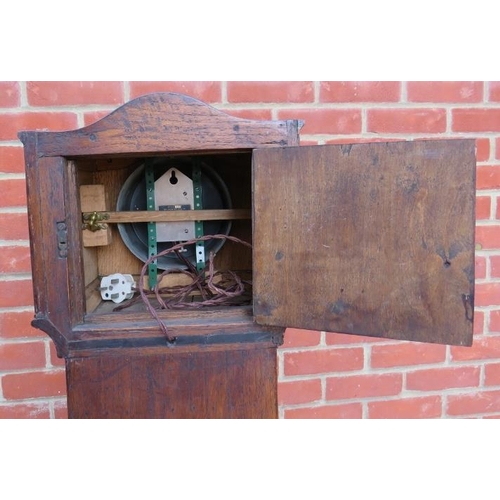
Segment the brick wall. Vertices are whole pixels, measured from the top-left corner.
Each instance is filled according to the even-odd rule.
[[[0,418],[61,418],[66,417],[64,364],[55,354],[51,341],[41,332],[29,327],[33,316],[23,155],[17,132],[23,129],[65,130],[84,126],[100,118],[131,98],[154,91],[175,91],[196,97],[237,116],[259,119],[297,118],[306,120],[301,136],[303,145],[393,139],[456,137],[474,137],[477,141],[477,190],[476,316],[473,348],[451,347],[373,339],[332,333],[289,329],[279,353],[279,386],[280,416],[285,418],[500,417],[500,190],[500,82],[101,82],[0,82]]]

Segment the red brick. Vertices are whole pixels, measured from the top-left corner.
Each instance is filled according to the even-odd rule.
[[[0,281],[0,307],[11,307],[28,306],[33,305],[33,297],[32,280],[16,280],[14,281]]]
[[[319,98],[320,102],[396,102],[400,100],[401,92],[401,83],[389,81],[367,81],[363,82],[347,81],[334,81],[332,82],[326,81],[320,83],[320,94]]]
[[[4,397],[9,400],[63,396],[66,394],[65,370],[59,370],[35,372],[18,374],[9,374],[2,377],[2,384]]]
[[[29,337],[32,338],[37,337],[41,337],[45,338],[45,334],[39,330],[31,327],[31,322],[34,318],[34,311],[24,311],[22,312],[6,312],[0,313],[0,337],[6,339]]]
[[[491,277],[494,278],[500,278],[500,257],[499,255],[495,255],[490,257],[491,273]]]
[[[60,131],[76,129],[78,125],[76,114],[69,112],[22,112],[18,113],[12,113],[0,114],[0,140],[16,140],[18,131],[40,130]]]
[[[29,104],[33,106],[44,106],[106,104],[122,104],[124,101],[123,84],[119,82],[102,81],[98,82],[82,81],[44,81],[38,82],[32,81],[27,83],[27,95]]]
[[[490,154],[490,139],[488,138],[484,138],[480,139],[476,139],[476,160],[479,162],[488,161]]]
[[[320,332],[308,330],[291,328],[287,328],[285,332],[283,348],[296,347],[304,347],[315,346],[319,344],[321,338],[321,334]]]
[[[452,130],[458,132],[495,132],[500,131],[500,109],[466,108],[468,109],[452,109]]]
[[[362,418],[362,405],[359,403],[349,403],[351,404],[346,404],[322,406],[311,408],[289,409],[285,410],[284,415],[285,419],[358,419]]]
[[[500,333],[500,310],[492,310],[490,313],[490,322],[489,326],[490,332]]]
[[[497,138],[495,142],[495,149],[496,153],[495,155],[496,159],[500,159],[500,138]]]
[[[479,385],[480,367],[468,367],[446,367],[433,369],[421,370],[407,373],[406,384],[406,388],[409,390],[430,391],[461,387],[475,387]]]
[[[486,333],[485,313],[483,311],[475,309],[474,311],[473,322],[473,331],[474,337]]]
[[[4,213],[0,218],[0,239],[5,240],[27,240],[29,236],[28,227],[28,219],[26,213]]]
[[[413,102],[446,103],[470,103],[483,101],[483,82],[468,82],[446,81],[431,82],[429,81],[413,81],[407,83],[407,95],[408,101]]]
[[[500,165],[484,165],[477,167],[476,180],[476,185],[477,189],[491,189],[500,188]]]
[[[328,377],[326,380],[326,400],[340,400],[345,399],[388,396],[394,396],[401,393],[402,387],[402,374],[398,373],[390,374],[374,375],[376,374],[335,377]]]
[[[325,144],[358,144],[380,142],[397,142],[403,140],[396,138],[386,138],[378,136],[376,137],[364,138],[360,138],[356,137],[350,138],[330,139],[325,141]]]
[[[328,332],[325,335],[326,345],[340,345],[351,344],[384,342],[387,340],[382,338],[362,336],[350,334],[344,334]]]
[[[491,364],[485,364],[485,379],[484,381],[486,386],[496,385],[500,385],[500,363],[495,363]]]
[[[272,111],[269,109],[241,109],[237,110],[233,109],[223,109],[224,112],[232,116],[240,118],[255,120],[272,120]]]
[[[448,396],[448,401],[447,414],[451,416],[468,415],[479,413],[498,413],[500,410],[500,391],[485,391],[483,392],[476,392],[469,394],[452,395]]]
[[[112,111],[113,110],[101,110],[97,111],[89,112],[84,113],[84,126],[87,126],[98,121],[103,118],[109,115]]]
[[[0,261],[0,273],[9,273],[30,272],[31,268],[30,252],[28,247],[13,246],[11,247],[2,247],[1,251],[2,257]]]
[[[0,182],[0,193],[2,193],[0,200],[0,207],[26,206],[27,199],[26,198],[26,184],[24,179],[2,179]]]
[[[474,302],[476,307],[496,305],[500,305],[500,283],[475,283],[475,297]]]
[[[67,406],[65,401],[63,402],[59,402],[55,403],[54,411],[54,415],[56,419],[67,419],[68,417],[68,411]]]
[[[66,403],[66,401],[56,401],[54,404],[54,418],[61,419],[67,419],[68,417],[68,407]]]
[[[497,208],[496,212],[495,217],[497,220],[500,220],[500,203],[497,203]]]
[[[227,83],[227,98],[229,102],[238,103],[256,103],[260,102],[269,103],[293,103],[312,102],[314,98],[314,91],[313,82],[306,82],[294,81],[290,82],[276,81],[238,81]]]
[[[191,82],[171,81],[140,82],[130,82],[130,94],[131,98],[135,98],[139,96],[155,92],[172,92],[184,94],[197,99],[210,103],[219,103],[222,99],[222,91],[221,82],[213,82],[197,81]]]
[[[24,173],[25,169],[24,158],[24,151],[22,147],[8,146],[0,146],[0,172],[5,173]]]
[[[301,131],[302,134],[355,134],[361,132],[361,111],[358,109],[287,109],[278,111],[278,119],[282,120],[287,119],[301,119],[305,121],[305,124]]]
[[[42,368],[46,365],[45,356],[45,344],[41,341],[37,342],[21,343],[12,343],[0,344],[0,371],[15,370],[35,368]]]
[[[482,337],[475,337],[471,347],[452,346],[451,348],[451,357],[453,361],[483,360],[485,359],[500,358],[500,336],[484,336]]]
[[[490,82],[489,87],[489,101],[494,102],[500,102],[500,81],[495,81],[497,82]]]
[[[482,256],[476,256],[475,259],[475,278],[478,279],[485,279],[486,277],[486,258]]]
[[[48,403],[32,404],[12,404],[0,404],[0,419],[46,419],[50,418],[50,413]]]
[[[411,398],[405,398],[394,400],[372,402],[368,403],[368,410],[369,418],[378,419],[402,419],[433,418],[440,417],[442,412],[442,404],[440,396],[427,396],[429,397]]]
[[[371,366],[374,368],[384,368],[400,366],[406,366],[420,364],[438,363],[445,361],[446,350],[446,346],[442,345],[418,343],[403,342],[397,344],[375,345],[371,346]]]
[[[367,131],[378,133],[437,133],[446,131],[446,111],[442,109],[371,109],[367,110]]]
[[[295,375],[300,375],[357,370],[363,368],[363,348],[330,349],[322,349],[310,351],[284,353],[284,372],[286,376]]]
[[[5,81],[0,83],[0,107],[6,108],[9,107],[16,107],[20,105],[20,90],[18,82],[11,82]]]
[[[489,219],[491,214],[491,196],[476,196],[476,220],[482,220]]]
[[[474,311],[474,321],[473,330],[475,335],[484,333],[484,312],[475,310],[477,311]]]
[[[308,403],[320,400],[322,396],[321,381],[320,379],[314,379],[310,380],[304,380],[278,383],[278,400],[280,405],[287,405]]]
[[[476,246],[478,243],[481,247],[481,249],[500,249],[500,225],[489,225],[487,226],[476,226]]]

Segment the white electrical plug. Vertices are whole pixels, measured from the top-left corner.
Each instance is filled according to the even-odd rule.
[[[136,285],[132,275],[128,274],[115,273],[111,275],[103,277],[99,289],[103,300],[111,300],[115,303],[120,303],[125,300],[133,298],[135,286]]]

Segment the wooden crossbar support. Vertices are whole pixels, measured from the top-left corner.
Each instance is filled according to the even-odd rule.
[[[216,210],[183,210],[161,211],[131,211],[109,212],[97,212],[98,216],[100,215],[103,222],[108,223],[129,223],[152,222],[164,222],[193,221],[200,220],[204,221],[215,220],[238,220],[251,218],[251,210],[247,209],[218,209]]]

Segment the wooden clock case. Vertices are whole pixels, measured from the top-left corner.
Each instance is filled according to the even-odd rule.
[[[474,265],[475,144],[469,139],[298,147],[300,121],[255,121],[232,117],[191,97],[163,92],[134,99],[93,125],[69,132],[20,132],[25,153],[35,310],[34,326],[49,334],[66,363],[69,417],[76,418],[273,418],[277,416],[277,346],[281,344],[285,326],[470,346],[472,341]],[[230,234],[253,244],[252,251],[228,240],[216,255],[217,269],[249,269],[253,279],[252,305],[158,312],[175,341],[169,343],[158,324],[140,304],[118,312],[99,298],[99,278],[115,272],[139,275],[143,263],[126,248],[114,224],[110,224],[111,242],[105,246],[84,247],[80,186],[104,185],[110,210],[114,210],[122,184],[147,158],[164,158],[172,161],[196,158],[208,164],[225,180],[235,209],[248,211],[250,218],[233,220]]]

